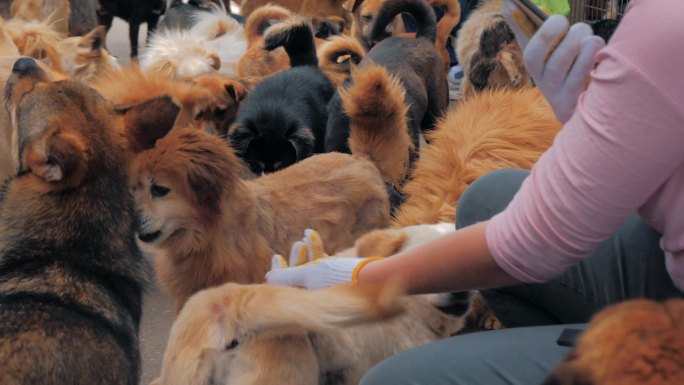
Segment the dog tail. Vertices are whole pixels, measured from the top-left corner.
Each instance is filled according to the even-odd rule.
[[[353,83],[350,87],[339,89],[343,107],[350,120],[350,128],[349,145],[352,153],[369,159],[374,162],[384,179],[396,185],[400,184],[406,173],[409,161],[409,153],[413,148],[413,144],[409,135],[406,115],[408,110],[404,100],[405,91],[399,80],[389,74],[385,68],[374,64],[370,64],[352,72]]]
[[[293,330],[309,330],[314,331],[327,330],[387,319],[399,314],[404,308],[400,298],[401,292],[396,284],[390,284],[379,287],[364,287],[352,285],[336,286],[319,290],[306,290],[289,287],[262,285],[240,285],[229,283],[221,286],[200,291],[188,300],[173,324],[164,356],[159,384],[165,385],[184,384],[210,384],[213,355],[206,351],[226,352],[233,349],[265,333],[287,333]]]
[[[311,23],[308,19],[301,16],[294,16],[285,21],[269,27],[264,34],[265,43],[264,48],[269,51],[282,46],[287,53],[290,60],[291,67],[310,65],[317,66],[318,62],[313,29]]]
[[[264,32],[273,22],[285,20],[292,16],[292,12],[283,7],[275,5],[267,5],[258,8],[253,12],[249,16],[246,20],[244,26],[244,34],[248,43],[251,44],[256,39],[262,37]]]
[[[461,8],[458,0],[430,0],[430,6],[442,6],[446,7],[444,16],[439,21],[437,24],[436,47],[439,52],[445,67],[445,71],[449,71],[451,60],[446,47],[447,42],[452,30],[458,25],[461,17]]]
[[[425,0],[387,0],[383,5],[372,27],[369,39],[373,42],[381,41],[385,33],[387,27],[397,15],[404,13],[410,14],[416,22],[416,38],[426,39],[433,43],[436,41],[437,30],[435,14],[428,4]]]
[[[365,51],[363,47],[356,38],[345,36],[334,36],[327,42],[320,47],[318,53],[319,66],[324,74],[333,81],[334,84],[339,85],[351,74],[352,67],[359,64],[365,55]]]

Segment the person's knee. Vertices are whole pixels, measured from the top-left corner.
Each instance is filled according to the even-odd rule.
[[[481,177],[470,185],[464,192],[461,197],[458,204],[456,216],[456,228],[466,227],[475,223],[487,220],[498,213],[504,210],[517,192],[525,178],[529,175],[529,171],[517,169],[505,169],[491,172]]]

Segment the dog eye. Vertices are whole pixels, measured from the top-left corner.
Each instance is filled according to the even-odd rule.
[[[214,115],[216,119],[220,120],[224,119],[227,112],[227,109],[223,108],[218,108],[214,110]]]
[[[154,197],[162,197],[166,195],[170,192],[170,189],[156,184],[153,184],[150,189],[151,195]]]
[[[235,348],[239,345],[239,341],[238,343],[237,339],[233,339],[229,344],[227,344],[225,349],[228,351],[229,350],[231,350]]]
[[[368,14],[364,15],[362,15],[362,20],[365,22],[371,22],[373,20],[373,16]]]
[[[196,115],[194,119],[197,120],[203,120],[205,116],[205,115],[204,111],[202,111],[200,112]]]

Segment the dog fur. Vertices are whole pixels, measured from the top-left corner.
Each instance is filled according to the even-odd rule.
[[[265,44],[262,34],[265,26],[272,23],[285,20],[293,16],[292,12],[282,7],[273,5],[269,5],[258,8],[245,20],[244,32],[248,47],[246,53],[238,62],[237,67],[237,71],[240,78],[250,79],[256,83],[265,77],[284,70],[290,67],[290,61],[283,47],[279,47],[269,51],[264,48]]]
[[[430,5],[435,6],[444,6],[445,12],[441,19],[437,22],[436,47],[440,54],[444,67],[445,73],[448,73],[451,67],[451,59],[447,47],[447,42],[451,35],[451,31],[458,25],[461,17],[461,8],[458,0],[430,0]]]
[[[20,52],[8,32],[5,25],[5,21],[0,17],[0,57],[13,56],[19,56]]]
[[[20,20],[28,22],[33,21],[45,21],[49,19],[52,27],[58,32],[65,35],[69,33],[69,21],[71,13],[71,8],[68,0],[13,0],[10,9],[11,14],[13,19]]]
[[[357,67],[362,68],[366,65],[379,65],[385,67],[389,73],[399,79],[405,91],[403,97],[408,110],[405,116],[409,134],[413,143],[412,161],[417,158],[420,141],[419,133],[431,130],[448,106],[448,88],[441,58],[435,47],[436,25],[434,14],[426,2],[419,0],[387,0],[380,10],[371,31],[372,42],[383,38],[386,25],[397,15],[404,12],[412,14],[417,21],[418,27],[417,38],[398,37],[394,36],[382,40],[369,51]],[[339,96],[334,96],[328,107],[329,120],[327,125],[325,147],[327,151],[338,151],[347,152],[348,122],[348,113],[343,110]]]
[[[103,26],[99,26],[84,36],[69,37],[62,40],[56,45],[57,56],[59,60],[58,66],[54,66],[74,80],[78,80],[87,84],[92,84],[100,76],[110,71],[119,69],[118,61],[105,49],[106,32]]]
[[[684,383],[684,332],[681,326],[684,321],[684,299],[672,299],[661,303],[648,300],[632,300],[609,307],[594,316],[575,347],[560,366],[555,369],[543,385],[674,385]]]
[[[135,242],[137,225],[132,198],[126,188],[126,165],[132,154],[154,143],[151,136],[169,131],[177,108],[168,98],[160,98],[135,106],[117,108],[82,83],[70,81],[50,82],[33,58],[22,58],[15,63],[5,94],[5,104],[11,114],[14,131],[13,151],[18,157],[18,172],[4,186],[0,193],[0,313],[0,359],[3,363],[0,378],[1,384],[23,384],[39,382],[47,385],[110,384],[133,385],[139,381],[140,365],[138,334],[142,310],[143,289],[150,269]]]
[[[385,0],[346,0],[343,7],[351,14],[352,21],[350,34],[355,38],[364,46],[365,50],[369,50],[373,45],[370,37],[372,28],[377,16],[384,4]],[[405,32],[403,22],[398,15],[389,23],[382,36],[384,37],[395,36],[399,36]]]
[[[374,229],[387,227],[389,223],[389,203],[383,180],[392,179],[396,175],[382,175],[375,165],[384,163],[386,157],[409,153],[399,145],[383,144],[377,148],[356,147],[353,155],[335,153],[315,155],[281,171],[249,181],[243,181],[237,175],[240,162],[229,147],[219,139],[194,130],[174,130],[153,149],[140,155],[133,170],[132,190],[143,219],[142,238],[148,241],[160,281],[180,309],[189,296],[199,290],[226,282],[249,283],[262,282],[274,253],[286,253],[307,227],[316,228],[326,243],[326,253],[331,254],[348,247],[363,234]],[[394,126],[371,127],[354,125],[353,130],[371,129],[375,136],[369,137],[369,143],[379,143],[378,138],[396,142],[401,135]],[[152,197],[152,176],[157,186],[154,193],[163,197]],[[383,146],[396,149],[396,153],[387,153]],[[150,237],[160,230],[156,240]]]
[[[241,6],[240,11],[243,16],[250,16],[258,9],[264,6],[273,5],[281,7],[295,13],[310,17],[327,18],[332,16],[342,18],[347,22],[350,22],[348,15],[343,6],[344,0],[243,0]]]
[[[464,76],[461,86],[461,94],[464,99],[483,90],[493,88],[506,88],[517,89],[532,86],[532,81],[524,66],[522,52],[512,31],[505,21],[502,15],[503,7],[503,0],[483,0],[479,7],[471,14],[459,32],[457,44],[457,56],[464,71]]]
[[[478,178],[492,171],[503,168],[513,168],[530,169],[542,153],[548,149],[561,126],[541,92],[535,88],[515,90],[491,90],[483,92],[461,102],[441,119],[436,130],[428,134],[430,145],[422,151],[420,159],[416,162],[411,179],[404,184],[403,192],[409,197],[396,214],[394,223],[396,227],[443,222],[454,223],[456,205],[463,191]]]
[[[348,78],[354,65],[358,65],[366,53],[364,48],[356,38],[342,35],[331,37],[328,42],[320,46],[317,54],[320,68],[323,73],[327,76],[336,87],[343,85],[344,81]]]
[[[105,26],[108,32],[111,27],[114,16],[117,16],[129,23],[130,57],[135,59],[138,55],[138,42],[139,28],[141,24],[147,23],[147,41],[155,30],[160,17],[165,13],[166,7],[166,0],[147,0],[143,1],[131,0],[99,0],[99,8],[97,12],[100,23]]]
[[[49,59],[50,62],[55,63],[59,62],[55,46],[64,38],[64,34],[57,32],[52,26],[51,20],[37,21],[39,20],[25,21],[17,19],[12,19],[5,23],[4,29],[10,37],[19,51],[21,55],[30,56],[37,59]]]
[[[340,286],[315,291],[263,285],[244,286],[233,284],[203,291],[192,297],[174,324],[164,359],[161,378],[154,384],[163,385],[186,384],[202,385],[213,383],[277,385],[357,384],[364,373],[383,359],[402,351],[448,336],[461,328],[464,322],[461,318],[445,316],[422,297],[397,298],[395,289]],[[404,308],[404,313],[396,316],[399,308]]]
[[[237,74],[237,61],[245,54],[247,46],[242,34],[242,26],[222,9],[214,5],[210,12],[197,12],[195,25],[190,29],[166,29],[160,30],[153,34],[145,51],[140,58],[141,67],[175,78],[190,78],[206,74],[217,73],[233,76]]]
[[[287,21],[274,25],[267,30],[265,36],[265,48],[270,50],[283,46],[291,62],[291,68],[268,77],[256,86],[245,101],[228,133],[229,140],[236,152],[249,166],[255,174],[268,173],[287,167],[315,153],[322,153],[327,119],[326,105],[334,93],[334,87],[317,66],[316,52],[311,24],[304,18],[296,16]]]

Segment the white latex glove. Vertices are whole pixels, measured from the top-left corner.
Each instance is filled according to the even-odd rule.
[[[304,239],[295,243],[291,249],[289,267],[284,257],[280,255],[273,255],[271,271],[266,274],[267,283],[276,285],[302,287],[313,290],[344,283],[355,283],[360,269],[368,263],[383,258],[352,258],[328,257],[323,252],[323,246],[320,236],[314,230],[306,230]]]
[[[600,37],[594,35],[590,26],[584,23],[577,23],[570,27],[567,19],[560,15],[553,15],[547,19],[540,28],[532,37],[524,50],[524,60],[528,71],[549,102],[560,122],[564,123],[568,121],[574,112],[580,94],[585,90],[589,80],[589,76],[595,65],[595,57],[598,51],[605,46],[604,40]]]

